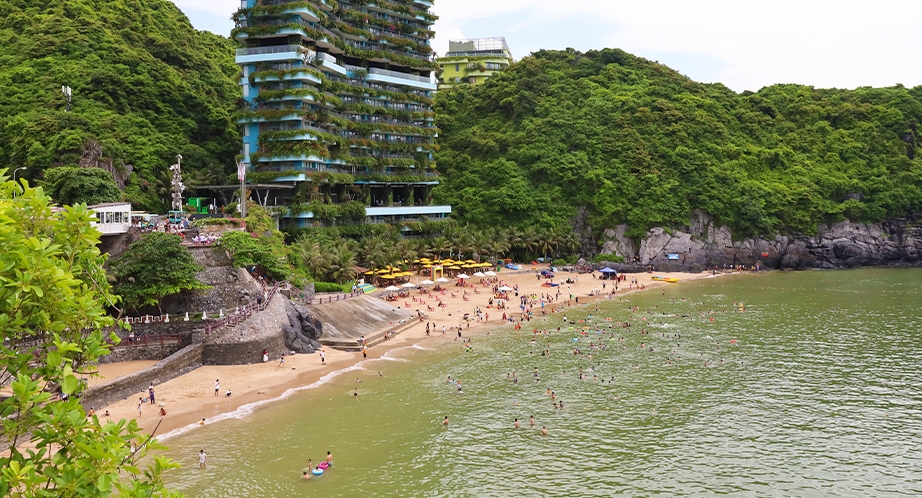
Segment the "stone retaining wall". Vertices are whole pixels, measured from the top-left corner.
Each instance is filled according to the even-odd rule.
[[[103,364],[130,361],[155,360],[159,361],[167,358],[183,349],[182,344],[167,344],[162,346],[157,345],[155,346],[150,345],[142,347],[131,347],[113,348],[111,354],[101,357],[98,363]]]
[[[81,402],[87,410],[90,406],[102,407],[142,392],[146,395],[147,387],[152,383],[157,385],[190,372],[202,366],[203,360],[204,344],[195,344],[186,347],[154,365],[144,370],[124,376],[110,383],[88,389],[82,394]]]

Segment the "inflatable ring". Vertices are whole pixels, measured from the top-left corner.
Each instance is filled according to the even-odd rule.
[[[312,470],[312,474],[315,475],[321,475],[325,472],[324,471],[318,468],[316,468]]]

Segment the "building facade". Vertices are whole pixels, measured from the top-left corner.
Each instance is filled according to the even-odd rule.
[[[431,94],[437,89],[430,76],[437,67],[430,46],[436,17],[429,12],[432,0],[393,0],[370,2],[359,0],[243,0],[232,35],[242,46],[236,53],[236,62],[241,68],[241,85],[245,108],[238,114],[243,136],[243,157],[249,180],[265,189],[264,198],[289,208],[281,224],[301,227],[334,224],[376,222],[402,223],[443,218],[451,212],[448,206],[432,206],[431,190],[439,183],[433,160],[435,130]]]
[[[505,39],[501,37],[494,38],[482,38],[466,40],[455,40],[449,42],[449,51],[445,56],[438,59],[439,73],[439,89],[446,89],[458,84],[466,83],[472,85],[481,84],[494,74],[507,68],[514,61]]]

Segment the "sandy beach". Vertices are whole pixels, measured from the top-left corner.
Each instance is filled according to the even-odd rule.
[[[136,419],[142,428],[160,438],[194,429],[204,418],[206,424],[218,421],[243,406],[280,397],[285,391],[315,383],[325,375],[351,367],[363,360],[362,352],[347,352],[325,348],[325,366],[319,354],[286,356],[282,365],[279,358],[271,358],[269,362],[242,366],[205,366],[175,379],[154,386],[156,404],[144,404],[140,415],[138,409],[139,397],[147,398],[147,390],[106,407],[95,407],[102,418],[107,409],[111,419]],[[442,325],[448,330],[464,323],[463,337],[473,337],[501,327],[514,328],[512,323],[502,321],[503,311],[487,305],[492,296],[492,285],[482,287],[480,278],[473,277],[465,288],[449,284],[441,298],[446,306],[438,307],[434,297],[429,297],[414,289],[409,297],[390,304],[424,312],[428,317],[403,330],[399,335],[368,350],[368,359],[378,358],[396,348],[411,345],[455,341],[458,329],[442,334]],[[608,281],[606,289],[602,289],[602,281],[589,274],[561,273],[553,280],[561,285],[556,288],[542,287],[534,272],[513,274],[501,274],[497,277],[503,285],[518,286],[520,295],[561,293],[559,301],[546,305],[546,311],[558,310],[565,301],[569,292],[579,297],[579,303],[571,302],[571,306],[584,306],[600,300],[607,300],[614,281]],[[621,282],[614,299],[639,291],[642,285],[646,290],[667,288],[692,280],[709,277],[710,273],[690,274],[678,273],[626,274],[627,281]],[[100,377],[91,379],[91,385],[100,385],[115,378],[150,366],[154,362],[125,362],[101,365],[99,369]],[[652,280],[653,275],[680,278],[679,284],[669,284]],[[521,313],[517,302],[510,302],[505,312],[518,319]],[[489,320],[477,321],[474,312],[479,307]],[[435,330],[430,337],[426,336],[426,323],[435,323]],[[158,416],[160,402],[164,404],[167,416]],[[469,329],[463,319],[464,313],[470,313]],[[217,397],[214,388],[216,378],[221,383]],[[629,290],[630,279],[637,279],[638,284]],[[577,279],[573,284],[562,283],[568,278]],[[540,309],[535,309],[534,316],[540,318]],[[226,396],[226,390],[231,390],[232,396]],[[602,295],[589,296],[597,291]]]

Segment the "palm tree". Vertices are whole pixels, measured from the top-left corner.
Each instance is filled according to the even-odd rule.
[[[319,243],[310,240],[306,238],[301,238],[295,244],[293,248],[293,252],[300,264],[312,278],[318,279],[326,275],[329,269],[329,262],[325,253]]]
[[[450,244],[447,238],[443,236],[439,236],[429,241],[429,249],[432,254],[438,256],[441,260],[442,254],[450,249]]]
[[[356,257],[354,252],[350,250],[349,245],[344,243],[337,246],[329,253],[329,271],[328,276],[335,282],[341,284],[355,279],[356,275]]]

